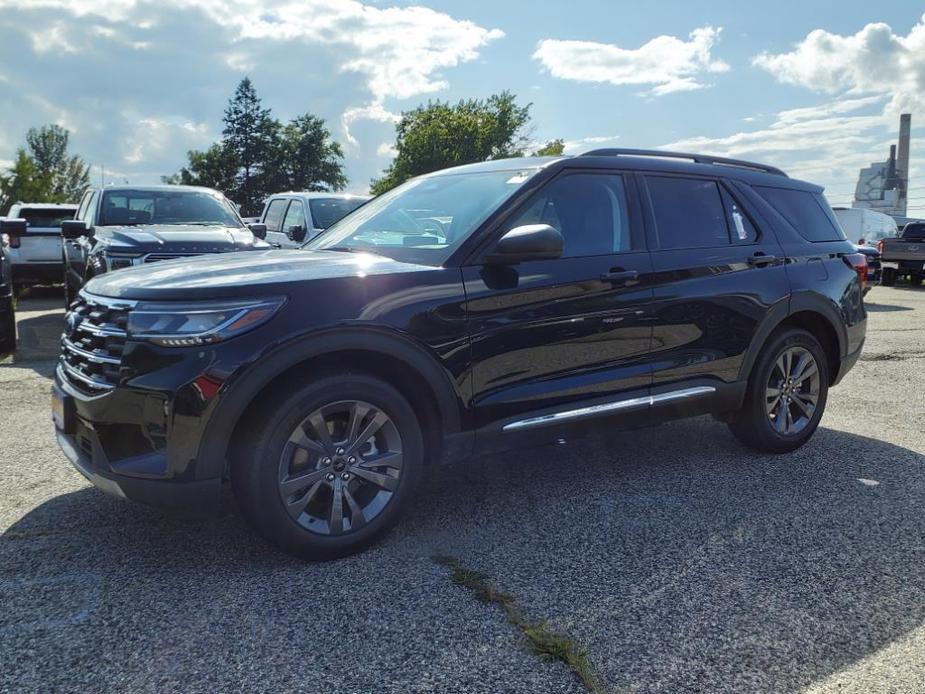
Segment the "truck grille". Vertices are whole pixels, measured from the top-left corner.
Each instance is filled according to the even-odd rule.
[[[202,255],[201,253],[151,253],[143,257],[143,263],[149,263],[180,258],[191,257]]]
[[[88,394],[102,394],[118,385],[122,353],[126,342],[128,314],[135,302],[122,300],[103,298],[81,293],[79,298],[71,306],[66,316],[64,332],[61,339],[62,349],[59,365],[63,374],[74,387]]]

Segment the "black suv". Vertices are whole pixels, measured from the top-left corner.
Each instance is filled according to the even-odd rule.
[[[74,220],[62,222],[64,275],[66,304],[70,305],[80,287],[92,277],[114,270],[159,261],[204,254],[270,248],[262,239],[267,232],[264,224],[246,226],[231,203],[217,191],[200,187],[165,185],[161,186],[111,186],[85,191]]]
[[[590,425],[627,428],[709,412],[728,423],[736,438],[758,450],[783,453],[804,445],[819,424],[829,391],[857,361],[865,338],[865,261],[845,239],[818,186],[796,181],[770,167],[727,159],[629,150],[599,150],[573,158],[513,159],[459,167],[414,179],[371,201],[299,249],[220,255],[137,268],[92,279],[69,314],[52,397],[58,441],[69,459],[97,486],[122,497],[160,504],[201,507],[217,499],[223,480],[229,480],[244,514],[265,537],[301,557],[331,557],[354,551],[381,536],[411,504],[424,467],[490,451],[543,443]]]

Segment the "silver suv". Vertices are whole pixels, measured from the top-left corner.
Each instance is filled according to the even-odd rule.
[[[26,226],[25,233],[20,236],[9,234],[9,257],[12,267],[12,280],[16,289],[36,284],[51,283],[61,283],[63,276],[61,221],[73,219],[77,210],[77,204],[28,203],[18,202],[12,205],[7,215],[8,220],[24,220]]]

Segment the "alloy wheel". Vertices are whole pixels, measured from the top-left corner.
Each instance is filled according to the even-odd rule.
[[[391,501],[398,488],[402,470],[402,440],[397,427],[386,413],[367,402],[348,400],[329,404],[315,410],[295,428],[283,449],[279,463],[279,495],[288,513],[303,528],[318,534],[335,536],[359,530],[382,513]]]
[[[817,363],[810,351],[803,347],[795,346],[784,349],[775,362],[772,368],[766,389],[766,412],[773,428],[778,434],[787,436],[797,434],[807,427],[814,416],[818,403],[820,388],[820,377]]]

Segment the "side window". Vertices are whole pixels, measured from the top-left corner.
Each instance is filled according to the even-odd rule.
[[[267,226],[267,230],[277,232],[281,231],[281,224],[288,200],[284,198],[279,198],[271,201],[266,212],[264,222]]]
[[[509,225],[508,229],[523,225],[542,223],[549,224],[558,230],[564,237],[563,257],[607,255],[632,249],[627,199],[623,177],[615,174],[582,174],[566,174],[555,179],[537,192]]]
[[[727,225],[730,232],[730,237],[733,244],[750,244],[756,242],[759,234],[747,215],[724,187],[720,186],[721,193],[726,213],[727,221]]]
[[[292,226],[301,226],[305,228],[305,221],[303,203],[297,200],[293,200],[290,205],[286,213],[284,221],[281,229],[284,233]]]
[[[79,205],[76,215],[75,214],[74,219],[79,220],[85,219],[85,213],[90,199],[92,195],[92,191],[88,190],[84,194]]]
[[[706,248],[730,245],[730,235],[726,220],[726,214],[718,183],[710,180],[655,176],[647,176],[646,181],[652,203],[660,249]]]
[[[809,191],[761,186],[753,186],[754,190],[762,197],[806,240],[813,242],[845,240],[845,237],[826,202],[821,196]]]
[[[79,217],[80,220],[85,221],[89,224],[93,224],[99,194],[98,191],[93,191],[83,212],[83,215]]]

